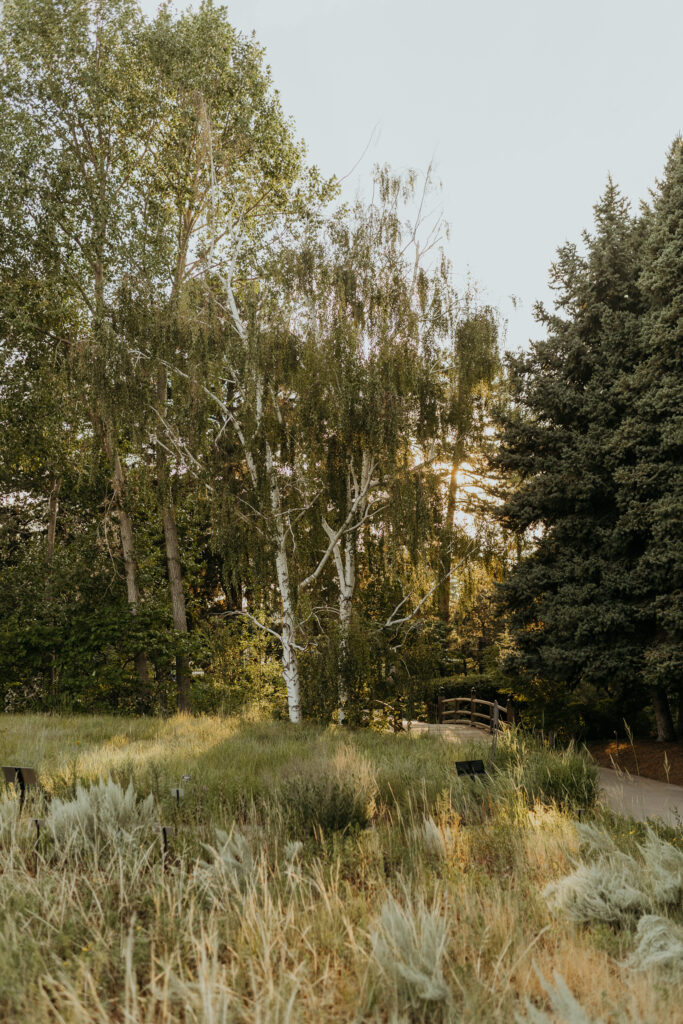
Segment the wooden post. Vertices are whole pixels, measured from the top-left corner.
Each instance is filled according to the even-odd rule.
[[[497,742],[499,715],[499,706],[496,698],[493,707],[493,720],[492,729],[493,735],[491,749],[489,759],[489,767],[493,766]]]
[[[475,692],[476,692],[474,687],[472,687],[471,692],[470,715],[470,721],[472,726],[474,726],[474,708]]]
[[[513,703],[509,699],[505,709],[506,713],[506,721],[509,726],[515,724],[515,711]]]
[[[440,694],[437,699],[437,720],[440,725],[443,721],[443,698]]]
[[[489,704],[489,732],[492,733],[493,731],[493,705]],[[497,700],[496,703],[497,706]]]

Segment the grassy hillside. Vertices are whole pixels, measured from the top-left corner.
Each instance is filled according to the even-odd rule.
[[[211,718],[158,720],[0,716],[1,763],[36,765],[44,792],[31,795],[21,820],[11,789],[0,800],[0,1020],[37,1022],[183,1022],[223,1024],[227,1022],[432,1021],[677,1020],[683,989],[667,964],[648,974],[624,964],[636,945],[638,912],[613,920],[588,920],[571,888],[543,894],[547,884],[571,876],[580,845],[575,821],[594,818],[595,770],[579,753],[556,754],[512,736],[502,742],[489,779],[457,779],[454,760],[483,753],[429,737],[394,736]],[[601,822],[606,843],[615,836],[619,856],[638,855],[636,829],[614,819]],[[571,991],[578,996],[587,1016],[550,1017],[553,1008],[577,1014]],[[159,823],[175,826],[164,859]],[[36,854],[31,816],[45,818]],[[128,789],[89,785],[108,777]],[[185,790],[178,808],[170,791],[175,783]],[[678,856],[674,841],[660,846]]]

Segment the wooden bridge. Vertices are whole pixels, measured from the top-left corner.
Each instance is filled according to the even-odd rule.
[[[438,698],[437,715],[439,724],[466,725],[491,732],[497,727],[499,723],[514,724],[514,710],[510,702],[505,706],[499,705],[496,699],[492,702],[477,698],[473,695],[469,697]]]

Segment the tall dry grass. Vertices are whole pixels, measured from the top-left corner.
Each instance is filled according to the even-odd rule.
[[[0,750],[4,763],[34,763],[39,770],[44,794],[32,794],[20,820],[13,793],[0,800],[0,1020],[57,1024],[226,1024],[234,1022],[499,1022],[562,1019],[563,984],[588,1021],[680,1021],[682,986],[671,969],[634,970],[627,964],[634,947],[633,930],[573,922],[547,905],[544,887],[572,873],[579,848],[574,812],[590,814],[595,794],[594,772],[576,751],[558,755],[512,735],[500,745],[497,766],[488,780],[457,779],[453,762],[482,752],[428,736],[419,739],[219,719],[126,720],[110,718],[5,717],[0,719]],[[101,778],[114,780],[91,804],[106,802],[106,827],[95,827],[91,844],[72,843],[60,832],[44,829],[36,855],[31,815],[90,821],[89,786]],[[158,824],[175,825],[165,859]],[[169,789],[189,774],[179,809]],[[153,795],[151,814],[140,811],[148,794]],[[132,782],[138,800],[124,794]]]

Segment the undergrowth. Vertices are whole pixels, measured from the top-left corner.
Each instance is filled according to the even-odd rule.
[[[0,722],[0,743],[6,763],[33,763],[40,773],[41,791],[30,791],[22,818],[11,788],[0,799],[0,1020],[58,1024],[298,1022],[492,1022],[557,1020],[563,1005],[590,1021],[675,1019],[683,992],[669,953],[682,934],[662,931],[673,904],[654,900],[656,868],[643,843],[659,843],[657,864],[668,873],[673,901],[679,862],[673,844],[650,834],[582,853],[576,815],[595,816],[596,773],[579,750],[556,753],[514,734],[502,738],[488,775],[473,780],[456,776],[456,759],[489,756],[485,746],[451,744],[441,740],[219,719],[129,720],[4,717]],[[565,908],[579,903],[555,897],[583,865],[622,855],[649,867],[651,899],[624,930],[616,953],[601,946],[600,929],[613,925]],[[180,785],[185,792],[178,806],[170,790]],[[32,818],[44,820],[38,844]]]

